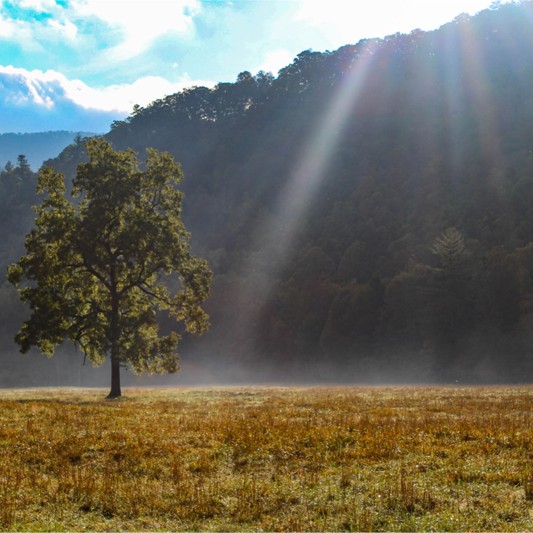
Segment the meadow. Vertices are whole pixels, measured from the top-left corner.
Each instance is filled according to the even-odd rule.
[[[0,529],[19,531],[112,531],[201,530],[224,531],[529,531],[533,530],[533,386],[513,387],[319,387],[315,388],[273,387],[171,389],[126,389],[124,398],[106,402],[104,390],[50,389],[0,391]]]

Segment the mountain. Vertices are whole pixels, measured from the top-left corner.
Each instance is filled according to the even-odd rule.
[[[127,120],[115,122],[106,137],[119,150],[130,146],[142,155],[148,146],[171,152],[184,166],[184,221],[193,236],[195,252],[207,258],[216,274],[208,306],[213,327],[204,338],[185,341],[182,350],[185,365],[195,365],[220,380],[262,380],[467,382],[530,381],[532,376],[531,339],[533,320],[533,89],[533,2],[503,4],[472,17],[462,16],[436,30],[367,40],[326,53],[304,51],[276,76],[243,72],[234,83],[220,83],[212,89],[195,87],[135,109]],[[71,178],[83,156],[83,143],[76,142],[48,163]]]
[[[6,133],[0,134],[0,166],[3,167],[9,161],[16,163],[18,155],[25,155],[31,167],[37,169],[41,166],[44,161],[56,156],[67,146],[73,142],[76,136],[88,137],[95,134],[87,132],[49,131],[50,132],[28,133]]]

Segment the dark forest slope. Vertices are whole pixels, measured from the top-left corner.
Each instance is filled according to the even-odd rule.
[[[107,137],[116,148],[132,147],[142,153],[147,145],[170,151],[185,166],[185,220],[198,252],[206,256],[217,274],[209,305],[213,323],[209,335],[184,349],[185,359],[216,369],[217,375],[237,379],[241,376],[356,380],[373,379],[469,381],[530,381],[532,376],[533,202],[533,2],[485,10],[474,17],[463,16],[433,32],[420,32],[364,41],[328,53],[303,52],[278,75],[242,73],[236,82],[219,84],[212,90],[198,86],[137,109],[126,121],[114,123]],[[84,149],[78,142],[49,163],[72,177]]]

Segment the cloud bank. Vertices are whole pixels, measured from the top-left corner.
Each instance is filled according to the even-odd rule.
[[[192,80],[182,65],[180,57],[169,56],[168,49],[178,49],[177,43],[187,43],[194,36],[194,19],[202,9],[200,0],[152,0],[148,1],[98,0],[0,0],[0,132],[30,132],[65,129],[107,132],[112,121],[126,117],[135,104],[146,106],[152,101],[192,85],[214,85],[210,81]]]
[[[148,76],[140,78],[130,84],[119,84],[98,88],[94,88],[79,80],[69,80],[62,74],[53,70],[43,71],[0,66],[0,114],[2,118],[0,125],[0,132],[31,132],[49,130],[68,130],[72,131],[85,130],[99,132],[107,132],[112,121],[126,117],[136,103],[144,107],[152,101],[165,95],[174,93],[193,83],[187,78],[174,84],[162,77]],[[47,124],[44,129],[41,124]]]

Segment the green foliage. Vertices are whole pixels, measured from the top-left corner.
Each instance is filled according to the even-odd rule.
[[[0,272],[4,272],[7,265],[18,257],[22,251],[22,244],[23,236],[30,228],[33,223],[31,205],[35,204],[35,197],[36,175],[26,166],[15,166],[9,161],[0,173]],[[4,281],[3,276],[0,276],[0,283]],[[0,302],[2,306],[7,304]]]
[[[177,331],[162,336],[156,318],[163,311],[179,322],[184,322],[185,330],[191,333],[203,333],[208,327],[208,318],[200,305],[208,296],[211,274],[206,261],[193,256],[189,250],[189,235],[181,220],[182,193],[176,187],[182,178],[181,169],[169,154],[149,149],[145,170],[140,170],[134,151],[116,152],[104,139],[91,139],[86,144],[89,161],[79,165],[72,191],[75,201],[71,202],[65,196],[66,187],[63,176],[49,167],[40,169],[37,192],[44,195],[41,205],[37,206],[35,226],[26,237],[26,255],[8,268],[8,280],[18,287],[21,299],[29,304],[31,315],[15,338],[24,353],[33,345],[49,356],[65,338],[79,345],[91,361],[98,366],[107,356],[137,372],[175,372],[178,368],[177,346],[181,336]]]

